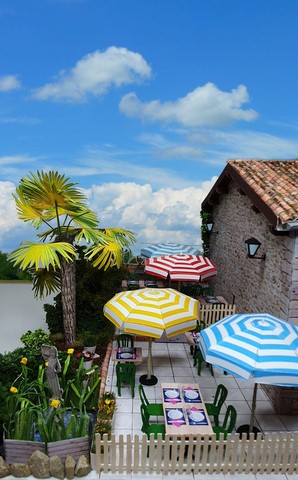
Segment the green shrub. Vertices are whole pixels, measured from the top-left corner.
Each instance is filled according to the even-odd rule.
[[[29,330],[20,337],[20,339],[28,349],[33,350],[40,350],[41,346],[44,344],[49,344],[49,336],[45,331],[40,328],[41,329],[38,329],[33,332]]]

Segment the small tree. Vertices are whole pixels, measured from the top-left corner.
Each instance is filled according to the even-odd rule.
[[[46,230],[38,233],[39,242],[24,242],[15,250],[10,255],[11,260],[23,270],[29,267],[33,278],[33,288],[35,295],[41,297],[61,290],[64,332],[66,345],[71,346],[75,340],[76,322],[76,292],[75,269],[78,252],[78,245],[82,243],[87,245],[84,252],[85,258],[89,260],[94,267],[105,270],[113,266],[120,267],[122,263],[122,254],[123,248],[128,249],[135,240],[133,233],[127,230],[115,228],[111,229],[99,229],[97,215],[87,207],[86,199],[82,191],[68,178],[54,171],[46,172],[38,170],[36,174],[30,173],[28,177],[22,178],[14,196],[19,218],[33,226],[38,230],[46,226]]]

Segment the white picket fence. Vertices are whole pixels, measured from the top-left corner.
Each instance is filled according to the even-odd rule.
[[[97,473],[144,474],[186,474],[211,473],[215,474],[224,473],[255,473],[283,473],[292,474],[298,472],[298,432],[282,432],[267,434],[258,434],[256,439],[252,436],[248,439],[245,434],[242,439],[238,434],[230,434],[225,441],[222,435],[218,442],[214,436],[198,436],[186,438],[168,438],[162,439],[161,435],[155,440],[152,434],[149,440],[145,434],[141,437],[128,435],[112,435],[110,440],[106,434],[102,437],[97,433],[96,438],[96,450],[95,461],[93,465]]]

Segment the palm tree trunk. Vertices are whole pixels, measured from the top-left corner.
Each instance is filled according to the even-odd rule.
[[[67,263],[65,259],[61,258],[61,295],[63,314],[63,322],[64,328],[65,342],[68,347],[72,346],[75,340],[76,328],[76,278],[75,273],[76,265],[75,261]]]

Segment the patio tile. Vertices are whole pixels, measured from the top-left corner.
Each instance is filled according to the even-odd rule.
[[[238,416],[237,414],[236,431],[240,426],[245,425],[249,425],[250,423],[250,414],[239,414]],[[258,419],[255,418],[254,421],[254,426],[261,430],[262,430],[260,424],[258,423]]]
[[[189,359],[185,358],[175,358],[171,357],[171,364],[173,367],[178,366],[184,366],[188,368],[192,366],[193,362],[190,362]]]
[[[234,480],[240,478],[244,480],[256,480],[256,475],[252,473],[244,474],[235,474],[227,473],[223,476],[225,476],[225,480]],[[216,478],[217,480],[217,476],[216,474]],[[274,474],[274,478],[275,480],[275,476]],[[284,480],[286,480],[285,478]]]
[[[285,426],[287,430],[292,431],[298,431],[298,416],[282,415],[279,416],[279,417],[281,421]]]
[[[166,366],[160,366],[156,372],[158,371],[158,378],[162,377],[171,376],[173,373],[172,367],[170,366],[164,367]]]
[[[272,479],[273,476],[274,480],[287,480],[287,478],[286,474],[279,473],[275,474],[262,474],[258,473],[254,476],[256,476],[256,480],[268,480]],[[293,477],[291,474],[290,478],[294,478]]]
[[[122,397],[117,397],[117,410],[127,413],[128,412],[132,413],[133,408],[132,403],[132,398],[127,398],[120,396]]]
[[[251,410],[248,404],[245,400],[241,401],[242,400],[235,400],[232,402],[228,399],[228,396],[225,402],[225,403],[227,406],[232,403],[235,408],[237,413],[237,417],[239,415],[244,415],[248,414],[249,415]]]
[[[278,415],[274,414],[275,415],[256,415],[257,422],[261,425],[261,429],[265,432],[270,431],[277,431],[275,432],[283,431],[285,430],[285,426]]]
[[[142,420],[140,412],[138,413],[133,413],[132,416],[132,427],[133,431],[137,430],[141,430],[142,424]]]
[[[215,391],[217,387],[217,383],[215,379],[215,378],[210,375],[211,376],[205,377],[201,376],[197,376],[197,378],[196,382],[199,384],[200,388],[203,387],[212,388],[210,387],[214,388]]]
[[[128,425],[129,425],[129,429],[131,429],[131,415],[128,416],[126,412],[119,412],[117,410],[114,416],[114,428],[116,433],[118,433],[119,430],[128,429]],[[128,423],[128,419],[129,417],[129,421]]]
[[[173,381],[177,383],[197,383],[192,376],[177,376]],[[165,381],[166,383],[166,380]]]
[[[140,399],[135,399],[133,400],[132,409],[133,413],[140,413],[140,407],[141,403]]]
[[[231,388],[239,388],[235,379],[235,378],[230,375],[225,375],[221,377],[215,377],[216,379],[217,384],[223,384],[228,390]]]
[[[276,415],[274,408],[270,402],[262,400],[258,400],[257,402],[256,409],[256,414],[263,414],[268,415],[266,414]]]
[[[178,376],[183,376],[185,373],[185,367],[181,366],[176,366],[174,370],[175,377]],[[189,373],[191,372],[186,372]]]

